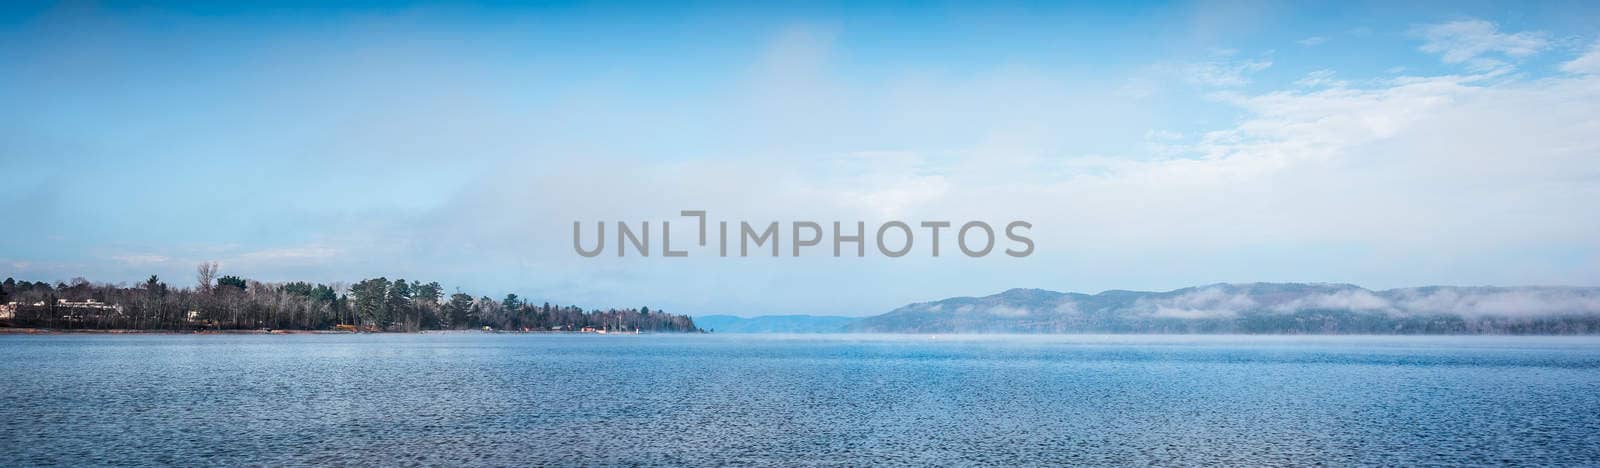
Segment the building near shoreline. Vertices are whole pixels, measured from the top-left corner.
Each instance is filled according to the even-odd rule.
[[[30,303],[12,302],[0,307],[0,319],[25,321],[41,326],[76,326],[81,324],[123,319],[127,316],[125,308],[119,304],[113,304],[91,299],[76,301],[65,299],[57,299],[53,302],[37,301]]]
[[[56,307],[83,308],[101,310],[108,310],[120,313],[124,310],[120,304],[109,304],[98,301],[94,299],[87,299],[83,301],[71,301],[64,299],[58,299],[56,303]],[[42,306],[45,305],[41,302],[34,305]]]

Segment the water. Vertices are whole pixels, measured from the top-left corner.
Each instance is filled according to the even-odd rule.
[[[0,336],[0,466],[133,464],[586,465],[755,465],[1326,464],[1338,465],[1493,464],[1595,465],[1600,462],[1600,339],[1539,337],[1370,337],[1018,336],[976,337],[880,336],[621,336],[433,334],[425,335],[168,336]]]

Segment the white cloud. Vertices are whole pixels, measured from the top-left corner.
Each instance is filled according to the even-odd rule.
[[[1567,313],[1590,313],[1600,309],[1600,296],[1585,294],[1583,290],[1559,288],[1513,289],[1498,289],[1480,290],[1447,288],[1431,291],[1412,289],[1396,291],[1398,298],[1395,302],[1396,307],[1409,313],[1438,314],[1459,314],[1471,317],[1487,316],[1506,317],[1538,316]]]
[[[172,259],[163,255],[151,254],[127,254],[125,255],[118,255],[112,256],[112,259],[131,266],[144,266],[155,265],[165,263]]]
[[[1236,316],[1239,312],[1256,308],[1258,304],[1247,294],[1230,293],[1221,287],[1211,286],[1184,293],[1173,297],[1159,298],[1142,298],[1133,305],[1133,310],[1159,317],[1191,319],[1210,318],[1227,318]]]
[[[1314,37],[1309,37],[1296,41],[1297,44],[1308,47],[1314,47],[1328,42],[1327,38],[1319,36],[1312,36]]]
[[[1580,56],[1561,65],[1561,69],[1567,73],[1580,74],[1600,74],[1600,41],[1596,41],[1589,49]]]
[[[388,128],[389,119],[349,119],[378,126],[355,140],[336,128],[326,133],[336,144],[299,148],[318,156],[357,146],[372,154],[413,153],[488,169],[467,177],[435,177],[452,194],[425,208],[392,213],[354,212],[341,222],[317,223],[318,244],[247,252],[170,252],[169,271],[184,277],[198,258],[222,260],[229,272],[260,278],[340,279],[418,273],[486,293],[514,289],[587,304],[622,305],[667,297],[699,312],[736,312],[743,306],[814,312],[829,301],[904,303],[909,294],[1017,286],[1019,281],[1096,288],[1191,284],[1216,280],[1344,280],[1391,285],[1442,283],[1594,283],[1600,276],[1593,255],[1600,217],[1600,174],[1593,157],[1600,152],[1600,82],[1580,58],[1563,68],[1574,74],[1525,82],[1477,75],[1411,76],[1334,85],[1332,69],[1312,73],[1298,86],[1258,92],[1241,89],[1272,62],[1228,52],[1140,70],[1143,83],[1181,81],[1230,90],[1213,102],[1236,114],[1197,123],[1184,109],[1113,95],[1117,84],[1082,81],[1018,65],[948,73],[939,70],[883,71],[881,80],[847,80],[830,72],[831,34],[803,28],[784,32],[740,81],[696,95],[671,111],[605,87],[572,101],[517,101],[506,90],[527,90],[522,77],[477,72],[472,80],[417,87],[459,89],[466,99],[362,101],[373,115],[417,116],[412,124]],[[970,260],[950,255],[924,263],[911,259],[777,264],[760,260],[579,259],[571,252],[571,221],[662,220],[684,209],[707,209],[722,220],[848,220],[877,218],[1031,220],[1039,249],[1031,259]],[[1544,46],[1538,33],[1503,33],[1474,24],[1427,30],[1430,50],[1453,62],[1524,57]],[[470,122],[429,126],[439,116],[486,115]],[[321,76],[313,61],[295,59],[299,76]],[[1168,305],[1167,313],[1214,310],[1204,304]],[[592,130],[584,139],[568,138],[572,130]],[[1150,128],[1183,128],[1178,136]],[[286,99],[297,108],[315,99]]]
[[[1272,62],[1267,60],[1246,60],[1238,61],[1216,60],[1177,65],[1172,71],[1184,80],[1192,84],[1211,87],[1237,87],[1246,85],[1251,82],[1250,76],[1271,67]]]
[[[352,250],[351,258],[370,258],[375,245],[419,245],[434,272],[456,261],[466,276],[486,261],[530,272],[504,281],[538,282],[542,271],[562,271],[565,282],[549,288],[587,304],[631,283],[635,301],[657,295],[717,297],[716,307],[794,302],[814,311],[820,298],[788,292],[798,270],[821,271],[808,283],[846,296],[871,294],[893,303],[896,291],[1015,286],[1016,280],[1128,287],[1079,270],[1099,269],[1180,269],[1171,277],[1214,279],[1216,252],[1253,252],[1267,246],[1294,246],[1269,258],[1227,259],[1246,280],[1277,279],[1285,272],[1319,280],[1374,278],[1403,285],[1462,281],[1516,284],[1600,281],[1600,269],[1581,265],[1476,259],[1486,252],[1513,252],[1533,246],[1592,246],[1600,221],[1600,177],[1592,158],[1600,149],[1590,135],[1600,132],[1600,83],[1590,75],[1528,81],[1492,80],[1486,75],[1405,76],[1337,86],[1332,69],[1308,75],[1310,87],[1224,94],[1218,101],[1242,113],[1236,121],[1178,139],[1141,125],[1128,138],[1143,145],[1157,139],[1170,151],[1130,145],[1131,154],[1085,152],[1079,141],[1096,135],[1049,139],[1034,136],[1098,127],[1134,101],[1091,101],[1096,89],[1072,96],[1063,83],[1012,69],[967,78],[921,77],[881,88],[836,81],[828,74],[827,52],[812,50],[782,68],[812,77],[800,82],[756,73],[731,111],[709,101],[701,112],[759,116],[773,107],[746,114],[742,98],[753,95],[780,106],[794,128],[845,151],[765,154],[757,151],[666,161],[613,157],[511,165],[413,226],[397,226],[394,242],[362,240],[363,245],[328,244]],[[648,262],[573,258],[569,237],[571,220],[661,220],[683,209],[709,209],[713,217],[736,220],[1027,219],[1036,224],[1037,258],[949,280],[890,285],[873,279],[907,265],[884,259],[775,267],[771,263],[685,260],[665,269]],[[1269,64],[1219,58],[1202,67],[1197,82],[1238,85]],[[1227,298],[1158,305],[1150,311],[1171,316],[1228,313]],[[786,148],[795,137],[777,132],[757,139],[758,149]],[[1361,254],[1327,258],[1310,255],[1326,246],[1355,246]],[[1363,297],[1330,297],[1323,301],[1359,304]],[[713,307],[709,301],[673,307]],[[527,179],[531,168],[546,176]],[[678,278],[724,278],[701,282]]]
[[[1420,26],[1412,30],[1426,41],[1419,49],[1425,52],[1439,55],[1444,63],[1465,63],[1482,71],[1505,65],[1502,61],[1483,57],[1489,54],[1497,54],[1513,58],[1520,58],[1538,53],[1550,45],[1546,33],[1538,32],[1501,33],[1495,23],[1478,19],[1466,19],[1444,23]]]
[[[1304,297],[1299,297],[1287,302],[1273,305],[1271,309],[1278,312],[1291,312],[1312,309],[1331,309],[1369,311],[1386,311],[1392,308],[1392,304],[1387,300],[1367,290],[1342,290],[1329,293],[1312,294]]]
[[[1484,317],[1518,318],[1571,314],[1593,314],[1600,310],[1600,296],[1594,288],[1526,287],[1519,288],[1430,287],[1375,291],[1339,285],[1331,292],[1285,295],[1273,292],[1229,292],[1218,286],[1210,286],[1171,297],[1141,299],[1132,306],[1132,311],[1159,317],[1186,318],[1227,318],[1254,311],[1289,313],[1306,311],[1341,310],[1399,315],[1457,315],[1471,318]]]
[[[1146,132],[1145,137],[1146,140],[1159,141],[1167,142],[1168,141],[1181,140],[1185,135],[1179,132],[1156,129],[1152,129]]]
[[[1128,78],[1114,93],[1120,96],[1142,98],[1150,96],[1172,83],[1182,83],[1203,88],[1236,88],[1251,84],[1253,75],[1271,67],[1270,53],[1251,59],[1236,58],[1238,51],[1231,49],[1210,49],[1202,60],[1180,60],[1157,63]]]
[[[240,271],[268,271],[324,264],[345,253],[343,249],[319,244],[306,245],[245,251],[220,257],[219,263],[225,268]],[[370,253],[374,251],[370,245],[363,248]]]
[[[888,219],[903,217],[908,209],[939,199],[951,189],[944,175],[930,172],[929,163],[916,154],[893,152],[863,152],[822,159],[821,166],[828,168],[824,173],[815,174],[816,178],[801,182],[820,193],[826,193],[837,206],[848,207],[850,211],[866,213],[873,217]]]
[[[1371,254],[1332,259],[1301,259],[1291,269],[1316,279],[1336,279],[1305,271],[1376,275],[1406,284],[1440,283],[1470,277],[1475,282],[1522,284],[1597,280],[1600,270],[1536,267],[1531,273],[1497,268],[1502,274],[1461,263],[1486,251],[1592,243],[1591,231],[1600,230],[1600,208],[1585,201],[1600,195],[1599,173],[1591,158],[1600,148],[1590,136],[1600,118],[1600,89],[1592,78],[1564,78],[1522,82],[1489,81],[1476,74],[1378,80],[1365,87],[1320,88],[1234,95],[1223,100],[1245,113],[1237,123],[1170,145],[1184,150],[1172,156],[1102,157],[1061,156],[1050,146],[1023,146],[1003,153],[959,152],[948,158],[916,151],[879,155],[877,163],[820,164],[816,161],[764,161],[752,165],[706,160],[704,169],[726,167],[713,178],[639,183],[682,199],[708,199],[705,187],[759,181],[746,202],[768,208],[749,211],[758,219],[808,209],[839,219],[879,215],[869,209],[882,200],[904,217],[1031,219],[1044,256],[1068,259],[1066,265],[1094,264],[1149,249],[1165,252],[1214,252],[1274,245],[1357,245]],[[1230,309],[1193,302],[1151,309],[1170,315]],[[963,168],[988,165],[1003,172],[1005,178],[991,178]],[[641,213],[671,213],[681,208],[669,200]],[[1018,268],[1005,274],[1062,274]],[[1472,276],[1439,276],[1448,268],[1469,272]],[[1252,270],[1245,279],[1261,279],[1262,270]],[[574,181],[573,191],[595,182]],[[648,199],[642,192],[623,199]]]
[[[987,308],[986,312],[991,315],[1002,317],[1023,317],[1031,314],[1031,310],[1024,307],[1012,307],[1001,305]]]
[[[1229,309],[1197,309],[1166,307],[1158,307],[1151,315],[1164,318],[1189,319],[1222,319],[1237,317],[1237,311]]]
[[[1347,83],[1343,81],[1334,79],[1335,71],[1327,69],[1321,69],[1310,72],[1303,78],[1295,82],[1296,86],[1306,87],[1343,86]]]

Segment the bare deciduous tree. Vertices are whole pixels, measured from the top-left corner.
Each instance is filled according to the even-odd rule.
[[[219,270],[219,266],[217,262],[202,262],[197,267],[197,280],[199,293],[210,294],[216,275]]]

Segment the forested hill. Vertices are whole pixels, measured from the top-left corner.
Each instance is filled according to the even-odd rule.
[[[215,277],[215,268],[202,265],[195,287],[174,287],[153,276],[138,285],[95,284],[80,278],[68,283],[29,282],[7,278],[0,287],[0,326],[72,329],[133,329],[156,330],[245,329],[331,330],[336,328],[382,331],[406,331],[492,328],[498,330],[559,331],[600,330],[662,332],[699,332],[690,316],[670,314],[644,307],[637,309],[586,310],[578,306],[535,303],[509,293],[499,300],[457,292],[447,295],[439,283],[380,278],[368,279],[351,284],[265,283],[232,276]]]
[[[1600,288],[1538,287],[1456,287],[1438,286],[1374,291],[1347,284],[1250,283],[1209,285],[1162,292],[1108,291],[1095,294],[1065,293],[1036,289],[1015,289],[984,297],[961,297],[908,305],[851,323],[848,328],[855,332],[936,333],[1252,333],[1275,334],[1600,334]]]

